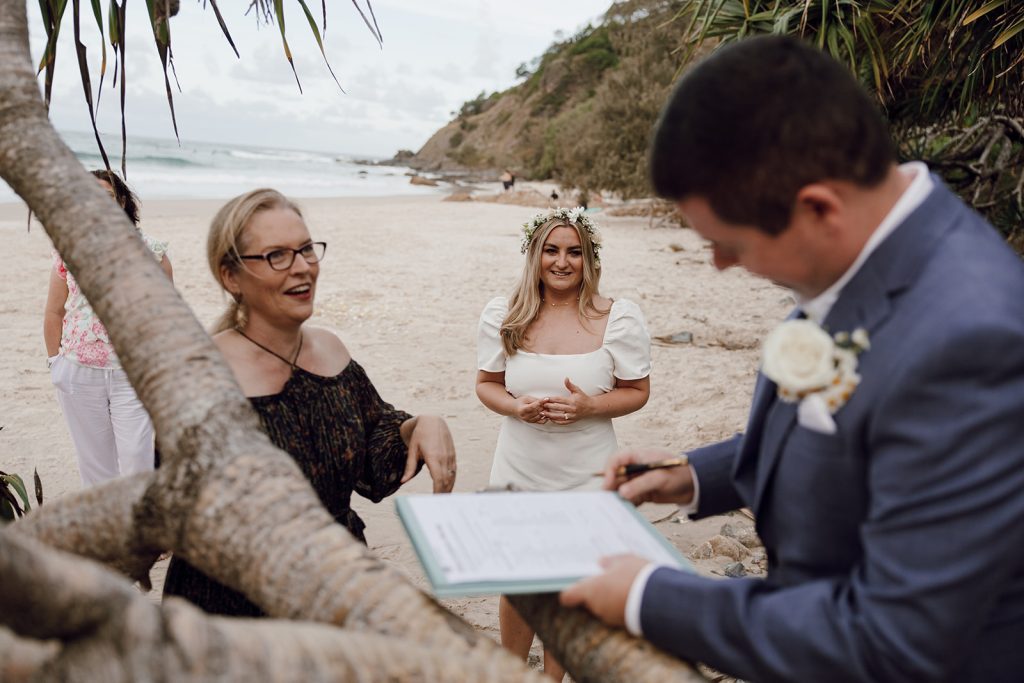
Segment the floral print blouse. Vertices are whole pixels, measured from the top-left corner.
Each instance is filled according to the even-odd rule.
[[[60,352],[65,358],[81,365],[102,369],[117,369],[121,367],[104,327],[79,288],[77,283],[58,253],[53,250],[54,267],[61,278],[66,280],[69,294],[65,304],[65,314],[63,320]],[[162,261],[167,251],[168,243],[155,239],[140,232],[141,237],[158,262]]]

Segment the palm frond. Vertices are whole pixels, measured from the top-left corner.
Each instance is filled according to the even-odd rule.
[[[74,37],[81,81],[95,139],[105,166],[109,169],[110,164],[96,124],[96,114],[108,65],[107,45],[109,41],[114,60],[112,85],[120,89],[121,137],[121,172],[126,175],[126,28],[125,17],[128,0],[108,0],[106,15],[107,27],[104,33],[102,0],[89,0],[101,38],[99,85],[93,105],[93,89],[86,46],[81,42],[80,8],[82,0],[71,0]],[[169,20],[178,13],[180,0],[145,0],[154,42],[162,66],[166,94],[174,135],[179,136],[171,84],[171,75],[177,81]],[[48,109],[50,103],[60,30],[68,0],[38,0],[47,40],[38,67],[38,73],[44,74],[44,98]],[[302,89],[286,35],[284,0],[250,0],[245,13],[254,12],[258,22],[278,25],[285,57],[292,69],[300,94]],[[327,24],[327,1],[321,0],[321,26],[305,0],[295,0],[303,13],[330,75],[343,93],[343,89],[327,57],[324,40]],[[370,0],[366,0],[366,12],[357,0],[353,0],[353,5],[378,44],[382,48],[383,38]],[[240,56],[216,0],[209,0],[220,29],[235,55]]]
[[[87,56],[87,48],[81,40],[80,9],[81,0],[72,0],[73,18],[73,33],[82,85],[85,98],[95,139],[106,168],[110,168],[109,160],[101,139],[96,122],[96,115],[92,95],[92,89]]]
[[[38,72],[45,71],[44,90],[44,100],[47,110],[50,105],[58,39],[61,25],[68,0],[39,0],[40,9],[47,38],[47,42],[40,61]]]
[[[1024,3],[993,0],[693,0],[694,26],[684,39],[692,44],[712,39],[725,43],[751,35],[768,33],[799,35],[815,43],[846,64],[875,91],[884,105],[911,114],[906,101],[913,100],[919,108],[912,113],[938,119],[951,110],[972,106],[988,111],[1001,107],[1015,113],[1024,110],[1024,81],[1013,69],[1024,61]]]

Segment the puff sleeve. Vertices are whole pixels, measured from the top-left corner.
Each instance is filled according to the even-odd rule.
[[[506,358],[500,335],[500,329],[508,311],[508,301],[506,297],[497,297],[488,302],[480,316],[477,343],[478,369],[488,372],[505,372]]]
[[[612,357],[614,364],[613,373],[616,378],[624,380],[642,379],[650,374],[651,366],[650,337],[643,314],[638,306],[630,300],[620,299],[615,302],[611,310],[605,337],[605,347]]]

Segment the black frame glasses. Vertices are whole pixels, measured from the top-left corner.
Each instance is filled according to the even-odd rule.
[[[316,264],[324,258],[327,242],[312,242],[296,249],[286,247],[273,250],[265,254],[257,255],[237,255],[240,260],[265,260],[270,268],[277,271],[284,271],[291,268],[297,255],[301,255],[307,264]]]

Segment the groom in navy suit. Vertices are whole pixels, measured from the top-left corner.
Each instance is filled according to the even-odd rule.
[[[712,580],[629,557],[608,558],[605,573],[563,591],[562,604],[584,606],[609,623],[623,625],[670,652],[751,681],[1024,681],[1024,266],[993,228],[918,163],[898,165],[884,121],[844,67],[816,49],[793,39],[766,36],[723,47],[682,78],[661,116],[652,146],[651,173],[658,193],[675,201],[693,229],[710,242],[717,269],[738,266],[793,290],[799,307],[778,334],[770,335],[745,434],[689,453],[690,466],[652,471],[627,481],[610,474],[623,463],[660,460],[673,454],[651,449],[621,453],[609,463],[606,484],[632,501],[676,502],[698,517],[746,506],[753,510],[768,558],[768,578]],[[835,381],[808,380],[822,371]]]

